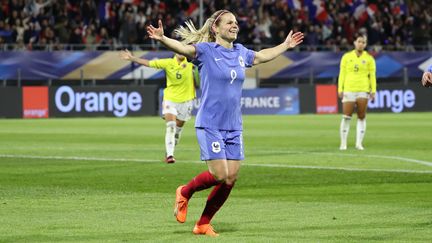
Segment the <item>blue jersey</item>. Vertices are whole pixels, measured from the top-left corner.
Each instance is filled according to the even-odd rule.
[[[196,51],[196,56],[193,62],[198,67],[200,76],[202,93],[200,105],[197,115],[195,127],[206,128],[210,128],[222,130],[242,130],[241,103],[242,87],[245,77],[245,67],[252,67],[255,56],[255,52],[246,48],[240,44],[234,44],[233,49],[228,49],[218,44],[213,43],[199,43],[195,45]]]

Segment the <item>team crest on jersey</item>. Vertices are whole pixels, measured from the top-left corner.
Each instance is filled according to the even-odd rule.
[[[366,64],[366,60],[362,60],[362,64]]]
[[[181,66],[183,69],[186,68],[186,64],[184,62]]]
[[[239,56],[238,60],[239,58],[239,63],[241,67],[245,67],[245,64],[242,56]]]
[[[220,143],[218,142],[212,142],[212,151],[215,153],[219,153],[221,150]]]

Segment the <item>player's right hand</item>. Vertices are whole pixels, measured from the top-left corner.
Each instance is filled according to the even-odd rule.
[[[163,37],[164,36],[164,32],[162,22],[160,19],[158,22],[158,28],[155,28],[155,27],[151,25],[147,27],[147,32],[150,38],[153,39],[161,41]]]

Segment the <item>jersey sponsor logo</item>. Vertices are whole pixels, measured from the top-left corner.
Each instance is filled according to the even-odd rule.
[[[239,56],[238,61],[239,59],[239,63],[241,67],[245,67],[245,64],[242,56]]]
[[[215,153],[219,153],[221,150],[220,143],[216,141],[217,142],[212,142],[212,151]]]

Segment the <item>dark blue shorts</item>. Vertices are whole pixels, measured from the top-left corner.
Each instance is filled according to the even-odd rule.
[[[244,150],[243,145],[242,130],[236,130],[230,131],[214,129],[206,128],[196,128],[197,139],[200,146],[200,156],[202,161],[222,159],[229,160],[244,160]]]

